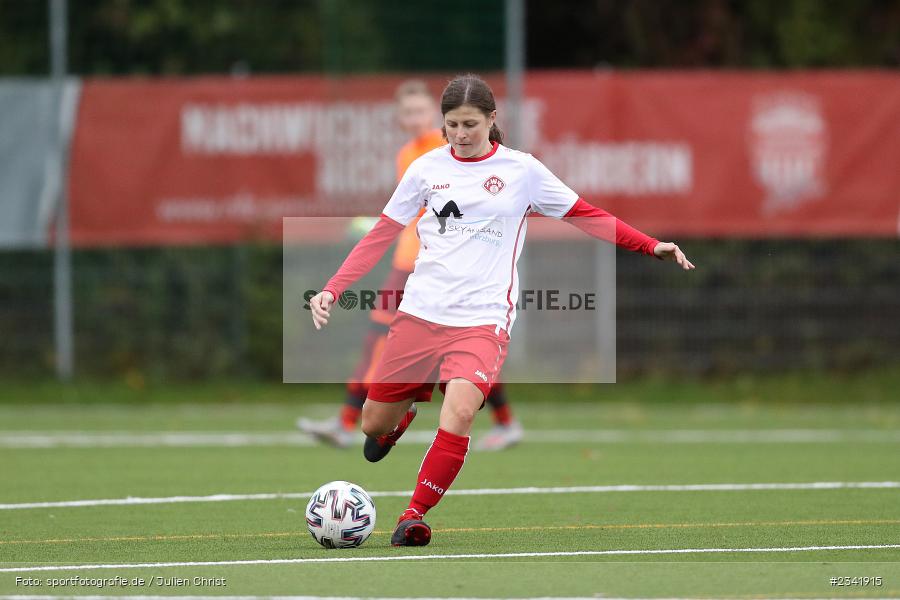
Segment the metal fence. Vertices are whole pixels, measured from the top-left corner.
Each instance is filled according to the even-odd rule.
[[[896,260],[900,244],[897,240],[679,240],[699,268],[687,276],[670,265],[622,252],[617,259],[617,365],[620,379],[651,373],[708,374],[799,369],[851,370],[899,363],[893,350],[900,342],[900,267]],[[280,380],[282,365],[281,248],[271,246],[78,251],[73,255],[76,376],[120,376],[155,379],[218,376],[246,376]],[[0,252],[0,371],[4,376],[49,375],[53,372],[52,254],[47,251]],[[540,271],[559,269],[561,264],[587,272],[590,253],[577,262],[559,260],[552,243],[533,240],[526,249],[528,276],[540,279]],[[531,335],[529,343],[545,344],[547,352],[566,352],[566,344],[543,335]]]

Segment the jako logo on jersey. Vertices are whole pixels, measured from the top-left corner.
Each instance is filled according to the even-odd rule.
[[[505,186],[505,183],[497,176],[493,175],[486,180],[483,184],[484,189],[493,195],[499,194]]]
[[[426,478],[420,483],[420,484],[425,486],[433,490],[440,495],[444,495],[445,489],[437,486]]]
[[[446,231],[446,221],[451,215],[458,219],[463,216],[455,202],[451,200],[443,206],[440,212],[439,212],[433,208],[432,209],[438,220],[440,225],[439,233],[443,235]]]
[[[487,376],[480,370],[476,370],[474,374],[483,380],[483,381],[487,382]]]
[[[448,183],[444,184],[435,184],[432,186],[432,190],[444,190],[449,189],[450,185],[451,184]]]

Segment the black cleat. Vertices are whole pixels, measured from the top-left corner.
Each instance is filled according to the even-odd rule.
[[[416,405],[412,404],[401,422],[390,433],[376,437],[367,436],[364,445],[364,456],[370,462],[377,462],[384,458],[406,430],[415,417],[417,412]]]
[[[394,445],[386,444],[383,446],[378,442],[378,438],[367,436],[364,443],[364,456],[368,462],[378,462],[387,455],[393,446]]]
[[[431,537],[431,528],[422,520],[410,519],[399,522],[391,538],[391,546],[425,546],[429,544]]]

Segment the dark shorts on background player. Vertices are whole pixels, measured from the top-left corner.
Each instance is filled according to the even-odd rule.
[[[446,381],[456,378],[462,378],[475,384],[486,398],[489,394],[491,387],[498,377],[507,353],[509,337],[505,330],[493,325],[454,327],[432,323],[400,311],[393,322],[384,347],[381,361],[375,370],[369,392],[370,400],[385,402],[397,402],[412,398],[418,401],[430,401],[435,383],[440,382],[440,390],[444,393]]]

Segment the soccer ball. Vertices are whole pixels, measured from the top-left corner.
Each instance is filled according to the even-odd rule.
[[[374,531],[376,519],[376,510],[373,500],[363,488],[355,484],[344,481],[334,481],[323,485],[313,493],[306,510],[307,527],[314,539],[326,549],[359,547]]]

